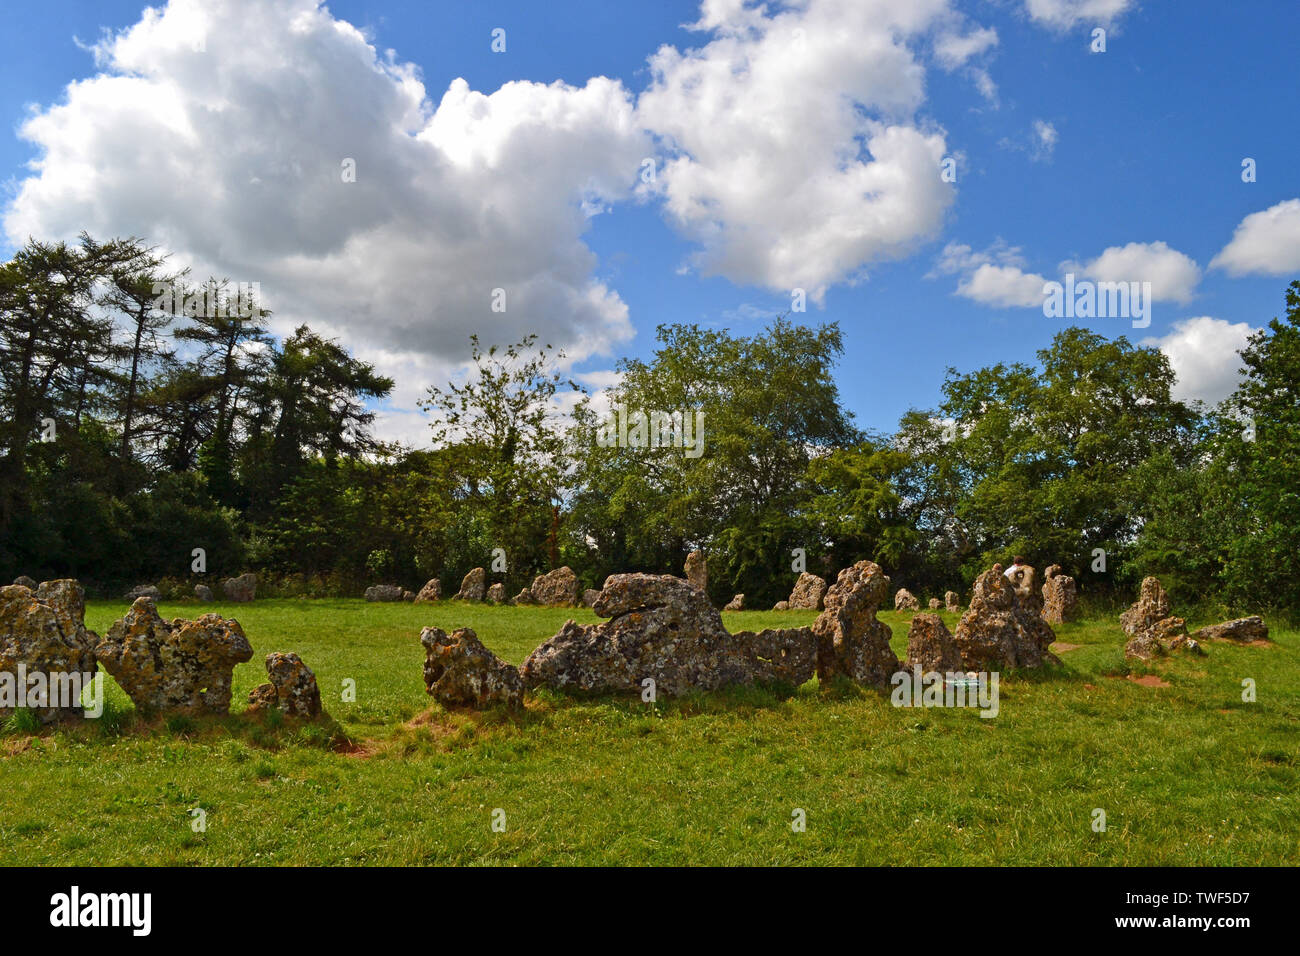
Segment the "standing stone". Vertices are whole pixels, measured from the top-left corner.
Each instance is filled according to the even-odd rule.
[[[938,611],[942,606],[942,604],[938,598],[930,598],[928,604],[928,606],[931,611]]]
[[[8,691],[0,699],[0,720],[11,713],[20,701],[20,689],[27,707],[42,724],[84,714],[76,691],[89,685],[97,671],[95,648],[99,637],[84,627],[84,592],[77,580],[59,579],[40,584],[35,590],[19,585],[0,587],[0,674],[14,696],[7,701]],[[33,675],[43,675],[43,681],[33,684]]]
[[[824,606],[824,600],[828,585],[824,579],[818,576],[804,571],[798,579],[789,597],[787,604],[790,609],[800,609],[821,610]]]
[[[481,567],[477,567],[468,572],[463,579],[460,589],[454,598],[458,600],[480,602],[484,600],[486,589],[486,583],[487,575],[485,569]]]
[[[1204,655],[1198,642],[1188,635],[1184,619],[1171,615],[1167,593],[1155,576],[1148,576],[1142,581],[1138,601],[1120,616],[1121,627],[1131,638],[1125,649],[1126,656],[1147,660],[1171,651],[1185,650]]]
[[[816,654],[816,640],[809,627],[730,635],[724,628],[719,612],[709,604],[706,594],[683,579],[667,575],[619,574],[609,576],[593,608],[598,616],[610,619],[594,625],[580,625],[571,620],[530,655],[519,670],[526,685],[595,693],[641,692],[645,678],[654,681],[656,693],[671,697],[757,681],[778,681],[796,686],[810,678]]]
[[[481,709],[500,704],[512,709],[522,708],[524,686],[518,669],[499,659],[481,643],[473,629],[461,628],[449,635],[439,627],[425,627],[419,637],[425,649],[424,679],[427,693],[446,707],[463,706]]]
[[[835,676],[844,676],[858,683],[884,688],[901,665],[890,647],[891,628],[876,618],[880,604],[887,599],[889,584],[881,568],[872,561],[863,560],[841,571],[825,596],[824,609],[811,628],[818,641],[817,672],[819,682],[825,687]]]
[[[909,669],[919,669],[923,673],[935,672],[944,673],[961,670],[962,661],[961,652],[943,621],[936,613],[919,613],[912,618],[909,630],[907,652]]]
[[[33,591],[37,590],[38,584],[33,578],[26,575],[21,575],[14,580],[13,585],[18,586],[25,587]]]
[[[958,592],[948,591],[945,594],[945,609],[949,612],[956,613],[960,613],[961,609]]]
[[[401,602],[409,592],[397,585],[374,585],[366,589],[364,593],[365,600],[369,602]]]
[[[696,550],[689,553],[685,561],[684,569],[686,578],[692,585],[707,594],[708,590],[708,583],[707,564],[704,554],[700,551]]]
[[[595,600],[599,597],[600,591],[596,589],[586,589],[583,593],[582,602],[584,606],[590,608],[594,606]]]
[[[780,601],[775,604],[773,608],[774,611],[786,611],[790,609],[788,601]]]
[[[195,597],[200,601],[205,602],[212,602],[215,598],[212,590],[209,586],[202,584],[197,584],[194,588]]]
[[[129,591],[124,595],[125,599],[132,601],[140,597],[147,597],[155,601],[162,600],[162,595],[159,589],[155,586],[151,584],[137,586]]]
[[[1055,638],[1054,632],[1035,611],[1031,612],[1020,604],[1015,587],[996,565],[978,577],[974,585],[970,607],[962,617],[953,636],[962,656],[962,668],[968,670],[991,671],[1014,667],[1023,668],[1038,667],[1049,661],[1060,662],[1048,649]]]
[[[898,590],[894,597],[895,611],[903,611],[905,610],[916,611],[920,609],[919,601],[911,592],[904,588]]]
[[[1042,617],[1046,621],[1055,625],[1076,619],[1078,613],[1078,601],[1076,583],[1074,578],[1063,574],[1060,565],[1050,565],[1045,572],[1045,581],[1042,588]]]
[[[725,611],[740,611],[744,610],[744,593],[736,594],[733,598],[723,609]]]
[[[436,577],[430,579],[421,589],[416,595],[414,603],[433,603],[439,601],[441,597],[441,589],[440,580]]]
[[[151,599],[144,597],[136,599],[125,617],[116,621],[95,649],[98,659],[143,713],[227,714],[229,707],[233,666],[251,659],[253,651],[239,623],[214,613],[206,614],[193,621],[178,618],[168,622],[161,619]]]
[[[1243,643],[1269,640],[1269,630],[1262,617],[1256,615],[1204,627],[1195,632],[1194,637],[1199,640],[1227,639]]]
[[[496,604],[505,604],[507,601],[507,593],[504,583],[498,582],[493,584],[488,588],[486,596],[489,603]]]
[[[538,603],[535,598],[530,587],[525,587],[509,602],[518,606],[532,606]]]
[[[226,598],[230,601],[240,603],[254,601],[256,592],[257,578],[253,573],[246,573],[237,577],[224,579],[221,586]]]
[[[534,578],[530,590],[535,603],[545,606],[576,606],[579,602],[579,585],[575,573],[566,565]]]
[[[1027,564],[1021,564],[1012,568],[1009,579],[1016,592],[1019,605],[1027,612],[1041,616],[1043,608],[1043,597],[1041,587],[1038,582],[1036,569]]]
[[[315,675],[296,653],[274,652],[266,656],[265,665],[271,682],[260,685],[249,693],[247,713],[260,713],[274,708],[289,716],[310,719],[317,717],[322,713],[320,694]]]

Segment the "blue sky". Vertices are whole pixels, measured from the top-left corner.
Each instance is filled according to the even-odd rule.
[[[789,306],[795,281],[810,290],[805,323],[839,322],[847,345],[838,379],[845,404],[864,426],[888,432],[908,408],[934,405],[945,369],[1031,359],[1068,320],[1046,318],[1032,293],[1065,271],[1155,284],[1151,327],[1135,330],[1124,317],[1077,320],[1108,336],[1157,339],[1174,360],[1184,397],[1219,398],[1231,385],[1236,346],[1280,310],[1285,284],[1300,275],[1299,85],[1293,73],[1300,4],[1062,0],[910,3],[862,0],[872,15],[856,22],[841,0],[755,5],[715,0],[710,29],[684,29],[702,17],[700,4],[576,2],[451,4],[389,0],[255,0],[171,5],[152,27],[101,46],[99,63],[85,46],[141,22],[140,2],[51,0],[7,10],[0,50],[5,255],[28,236],[143,234],[197,269],[260,282],[280,320],[318,323],[400,379],[384,428],[413,439],[422,427],[411,400],[428,378],[455,373],[469,330],[489,340],[535,326],[574,356],[595,387],[618,355],[648,355],[657,323],[693,321],[749,332]],[[843,65],[842,74],[786,73],[785,54],[771,55],[771,37],[805,29],[814,55]],[[496,270],[524,305],[506,321],[477,307]],[[909,179],[926,147],[956,158],[956,184]],[[343,194],[318,171],[357,155],[360,190]],[[228,158],[185,146],[178,119],[230,146]],[[646,59],[667,44],[701,70],[653,73]],[[402,118],[401,76],[422,81],[423,119]],[[875,152],[882,126],[912,137],[896,165]],[[929,18],[883,34],[873,26],[882,16],[929,5]],[[347,266],[363,272],[390,256],[406,268],[346,282],[336,277]],[[659,163],[658,193],[637,182],[640,155]],[[754,84],[728,89],[727,56],[747,67]],[[594,181],[601,213],[584,219],[573,210]],[[206,40],[197,60],[176,54],[186,29]],[[881,204],[856,207],[861,181],[881,190]],[[415,147],[420,127],[438,113],[448,124]],[[846,111],[808,122],[822,102],[847,104]],[[467,95],[448,105],[442,95],[461,77]],[[357,66],[367,47],[392,69]],[[1106,30],[1106,52],[1089,50],[1097,26]],[[495,27],[506,30],[506,52],[490,50]],[[1245,157],[1257,162],[1256,182],[1241,181]],[[736,96],[737,110],[701,119]],[[492,94],[519,80],[514,99]],[[21,132],[29,115],[52,120]],[[853,132],[858,115],[877,125]]]

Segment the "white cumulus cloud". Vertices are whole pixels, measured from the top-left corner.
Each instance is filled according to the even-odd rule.
[[[1097,257],[1086,263],[1064,263],[1061,268],[1063,272],[1072,272],[1098,282],[1152,282],[1151,294],[1154,300],[1185,303],[1191,300],[1201,276],[1201,271],[1193,259],[1162,241],[1148,243],[1136,242],[1107,248]]]
[[[1289,199],[1264,210],[1246,216],[1236,228],[1230,243],[1210,262],[1211,268],[1221,268],[1233,276],[1256,274],[1279,276],[1300,272],[1300,199]]]
[[[653,81],[637,102],[641,121],[660,135],[671,154],[658,178],[669,217],[683,234],[701,246],[694,265],[703,273],[774,289],[804,288],[818,302],[831,284],[854,279],[867,264],[906,255],[939,228],[955,193],[937,172],[946,151],[944,133],[914,118],[924,99],[924,69],[908,43],[954,20],[946,0],[894,3],[887,0],[808,0],[775,13],[734,0],[706,0],[694,29],[712,33],[708,44],[683,52],[665,45],[650,58]]]
[[[1246,323],[1233,323],[1206,315],[1174,322],[1173,330],[1163,337],[1154,337],[1143,340],[1142,345],[1159,347],[1166,355],[1178,378],[1172,392],[1174,398],[1183,401],[1200,400],[1213,406],[1228,396],[1236,387],[1240,380],[1239,370],[1242,364],[1238,353],[1247,343],[1248,337],[1257,330]]]
[[[1033,21],[1056,30],[1065,30],[1081,22],[1091,25],[1109,26],[1116,22],[1123,14],[1136,5],[1135,0],[1024,0],[1024,10]]]

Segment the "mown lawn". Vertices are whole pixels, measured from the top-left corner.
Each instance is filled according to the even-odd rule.
[[[14,720],[0,737],[0,860],[1,864],[875,864],[1294,865],[1300,862],[1300,633],[1275,629],[1272,647],[1209,646],[1209,657],[1169,659],[1133,674],[1158,673],[1170,687],[1142,687],[1129,680],[1117,623],[1099,620],[1057,628],[1060,640],[1082,646],[1062,654],[1064,668],[1030,676],[1003,675],[999,716],[982,720],[975,710],[897,709],[877,692],[809,684],[788,698],[756,688],[649,706],[636,699],[575,700],[548,693],[530,699],[525,715],[445,713],[423,693],[420,626],[471,626],[500,655],[516,664],[569,617],[593,622],[591,611],[474,606],[369,604],[351,600],[269,600],[215,608],[241,620],[255,649],[254,661],[237,668],[230,718],[141,722],[111,679],[106,716],[60,732],[31,736]],[[334,726],[266,725],[241,716],[248,690],[266,678],[261,659],[271,650],[297,651],[316,672]],[[811,612],[748,612],[723,615],[731,630],[810,623]],[[91,603],[86,624],[101,633],[127,608],[119,601]],[[883,613],[901,657],[911,614]],[[192,616],[214,606],[163,604],[163,616]],[[206,831],[193,832],[191,808],[206,811]],[[1244,678],[1255,680],[1257,702],[1242,702]],[[356,682],[355,703],[339,699],[345,678]],[[1106,832],[1093,832],[1094,809],[1106,811]],[[790,826],[796,809],[807,815],[804,833]],[[504,833],[491,827],[496,810],[504,811]]]

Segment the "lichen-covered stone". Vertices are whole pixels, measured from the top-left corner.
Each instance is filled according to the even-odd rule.
[[[99,637],[84,627],[84,592],[77,580],[59,579],[42,583],[33,589],[20,585],[0,587],[0,673],[14,676],[3,678],[14,695],[13,701],[0,700],[0,719],[11,713],[20,701],[44,724],[83,714],[76,691],[88,685],[98,670],[94,649]],[[20,677],[26,685],[19,687]],[[34,675],[42,676],[33,682]]]
[[[248,697],[247,713],[257,713],[275,709],[288,716],[310,719],[317,717],[322,713],[320,694],[315,675],[296,653],[274,652],[266,656],[265,665],[271,681],[252,690]]]
[[[125,599],[132,601],[140,597],[147,597],[157,602],[163,598],[161,592],[155,585],[149,584],[137,586],[133,588],[124,595]]]
[[[1167,594],[1156,577],[1149,576],[1142,581],[1138,601],[1120,616],[1121,628],[1132,638],[1126,643],[1125,656],[1147,660],[1164,653],[1181,650],[1205,654],[1198,642],[1188,635],[1184,619],[1171,615]]]
[[[420,589],[415,598],[414,603],[431,603],[439,601],[441,597],[441,587],[440,580],[436,577],[431,579]]]
[[[744,610],[744,593],[734,595],[732,600],[725,605],[723,611],[740,611]]]
[[[909,590],[902,588],[895,593],[894,600],[895,611],[903,611],[905,610],[916,611],[920,609],[919,601]]]
[[[233,666],[251,659],[253,651],[239,623],[211,612],[191,621],[178,618],[168,622],[159,617],[153,601],[144,597],[136,599],[125,617],[115,622],[96,648],[96,656],[141,711],[146,713],[227,714],[229,707]]]
[[[1036,607],[1032,611],[1021,605],[1017,590],[996,564],[993,569],[983,572],[974,584],[970,607],[963,615],[953,635],[962,657],[962,666],[964,670],[991,671],[1007,668],[1032,668],[1059,661],[1048,649],[1055,638],[1052,628],[1041,619]]]
[[[536,577],[529,589],[534,603],[544,606],[559,606],[570,607],[578,605],[580,592],[577,578],[574,572],[567,566],[563,566]]]
[[[889,645],[891,633],[888,626],[876,618],[880,604],[888,598],[889,583],[881,568],[873,562],[863,560],[841,571],[825,595],[824,609],[811,627],[818,640],[817,675],[823,686],[839,675],[856,682],[884,688],[901,665]]]
[[[246,573],[237,577],[228,578],[221,582],[221,586],[225,597],[232,602],[241,603],[253,601],[256,595],[257,577],[252,573]]]
[[[1038,583],[1037,569],[1027,564],[1021,564],[1012,566],[1007,576],[1016,592],[1020,607],[1032,614],[1041,616],[1043,601],[1041,587]]]
[[[685,561],[684,568],[686,579],[695,587],[707,594],[708,590],[708,583],[707,562],[704,555],[701,551],[696,550],[689,553]]]
[[[496,604],[504,604],[508,601],[506,589],[504,583],[498,582],[491,585],[488,589],[486,595],[486,599],[489,603]]]
[[[962,661],[961,652],[943,621],[936,613],[919,613],[912,618],[909,629],[907,651],[908,669],[920,669],[921,673],[937,672],[944,673],[961,670]]]
[[[798,687],[810,680],[816,672],[818,643],[810,627],[782,629],[767,629],[757,632],[743,631],[731,635],[732,639],[742,645],[749,659],[750,678],[743,682],[778,683]]]
[[[364,593],[365,600],[369,602],[399,602],[409,600],[413,600],[415,596],[411,592],[396,585],[374,585],[367,588]]]
[[[463,579],[460,589],[455,596],[456,600],[479,602],[485,599],[487,574],[483,567],[477,567],[468,572]]]
[[[949,612],[956,613],[960,613],[961,607],[958,592],[948,591],[945,594],[945,609]]]
[[[786,611],[790,609],[788,601],[780,601],[775,604],[773,608],[774,611]]]
[[[215,598],[212,590],[209,586],[202,584],[197,584],[194,588],[195,597],[200,601],[205,602],[212,602]]]
[[[821,610],[824,605],[824,599],[828,586],[827,582],[819,576],[803,571],[796,582],[787,602],[789,609],[798,609]]]
[[[38,584],[33,578],[26,575],[20,575],[14,580],[13,585],[18,586],[25,587],[33,591],[37,590]]]
[[[1195,632],[1194,637],[1199,640],[1226,639],[1244,643],[1269,640],[1269,630],[1262,617],[1255,615],[1204,627]]]
[[[419,637],[425,649],[424,679],[427,693],[447,707],[469,706],[478,710],[500,704],[513,709],[521,708],[524,689],[519,670],[498,658],[482,644],[473,629],[461,628],[449,635],[439,627],[425,627]]]
[[[1045,572],[1045,579],[1042,589],[1042,618],[1050,624],[1058,624],[1073,620],[1077,617],[1078,611],[1077,587],[1074,578],[1063,574],[1060,565],[1050,565]]]
[[[766,680],[798,681],[801,660],[813,652],[810,633],[801,651],[797,633],[808,629],[733,635],[724,630],[719,612],[709,604],[706,594],[683,579],[666,575],[620,574],[610,576],[593,606],[596,614],[609,620],[585,626],[571,621],[530,655],[519,669],[526,685],[596,693],[639,692],[645,679],[653,679],[657,693],[670,696]]]
[[[942,602],[937,598],[930,598],[928,604],[928,606],[931,611],[938,611],[942,606]]]
[[[583,591],[582,601],[583,605],[589,608],[593,606],[595,601],[599,596],[600,592],[598,589],[587,589]]]

